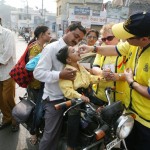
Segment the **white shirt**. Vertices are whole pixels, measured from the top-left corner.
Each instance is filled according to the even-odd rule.
[[[0,24],[0,65],[1,63],[0,68],[0,81],[3,81],[9,79],[10,77],[9,73],[15,64],[16,62],[16,54],[15,39],[13,34],[9,29],[3,28]]]
[[[63,69],[64,65],[60,62],[57,60],[56,55],[61,48],[65,46],[66,46],[66,44],[62,38],[60,38],[59,41],[54,42],[47,45],[42,52],[41,55],[40,59],[33,73],[35,78],[40,81],[45,83],[43,98],[44,99],[46,99],[48,96],[50,99],[50,101],[56,100],[64,98],[63,94],[59,86],[59,75],[61,70]]]

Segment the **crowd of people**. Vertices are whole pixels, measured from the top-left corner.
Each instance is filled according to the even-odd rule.
[[[35,111],[33,117],[32,127],[30,131],[31,136],[30,141],[33,145],[37,143],[38,135],[38,128],[42,117],[44,114],[45,125],[43,134],[39,144],[39,150],[57,150],[60,135],[62,126],[64,109],[60,110],[56,110],[53,106],[68,99],[76,98],[80,98],[87,103],[90,101],[97,105],[102,106],[108,103],[104,94],[104,89],[107,87],[115,87],[117,91],[124,94],[119,94],[115,93],[111,95],[112,101],[121,100],[125,107],[126,112],[136,114],[134,126],[129,136],[125,139],[128,150],[147,150],[150,146],[150,64],[150,12],[141,12],[132,15],[126,20],[124,22],[115,24],[111,23],[105,25],[101,28],[100,33],[96,29],[91,29],[88,31],[79,23],[74,23],[69,26],[68,27],[64,35],[57,40],[52,40],[51,34],[49,28],[45,26],[38,26],[34,32],[34,38],[30,41],[28,45],[31,45],[28,54],[28,61],[40,53],[41,53],[39,61],[33,72],[34,80],[28,85],[27,89],[29,96],[33,99],[36,104]],[[15,83],[9,75],[10,70],[15,64],[15,42],[12,33],[0,25],[0,109],[3,115],[2,122],[0,125],[0,130],[10,125],[13,132],[19,130],[19,125],[12,116],[11,112],[15,105]],[[78,111],[72,110],[68,116],[68,131],[67,150],[75,150],[78,146],[78,136],[80,118]],[[92,57],[92,64],[90,70],[79,64],[85,56]],[[90,99],[87,95],[83,95],[80,91],[81,88],[86,91],[90,84],[92,84],[92,88],[96,96]],[[99,38],[99,33],[102,42],[98,46],[96,42]],[[84,55],[88,53],[89,55]]]

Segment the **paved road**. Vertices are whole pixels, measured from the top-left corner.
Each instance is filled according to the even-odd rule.
[[[29,139],[30,135],[28,131],[21,125],[20,124],[20,128],[19,132],[13,133],[11,132],[11,128],[9,127],[5,128],[7,129],[0,130],[0,150],[38,150],[38,145],[34,146],[33,146],[29,143]],[[27,44],[22,37],[17,37],[19,36],[15,35],[16,39],[16,52],[17,60],[18,60],[20,56],[21,56],[25,49],[27,45]],[[16,103],[20,102],[19,101],[19,96],[23,96],[25,92],[25,89],[18,87],[18,85],[16,85]]]

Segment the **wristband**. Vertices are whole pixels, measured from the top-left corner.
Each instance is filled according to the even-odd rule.
[[[94,45],[94,48],[92,52],[97,53],[98,48],[96,48],[98,47]]]
[[[150,96],[150,87],[148,87],[147,90]]]

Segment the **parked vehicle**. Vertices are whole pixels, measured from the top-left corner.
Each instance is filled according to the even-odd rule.
[[[98,106],[95,105],[91,103],[86,103],[84,109],[78,109],[81,113],[81,126],[79,139],[80,143],[79,150],[102,150],[106,149],[107,150],[111,150],[116,145],[122,141],[126,150],[127,150],[126,145],[124,139],[128,136],[132,129],[134,122],[134,120],[130,114],[123,114],[124,108],[121,102],[122,101],[118,101],[113,103],[109,97],[110,93],[113,92],[117,92],[110,88],[107,88],[105,92],[109,102],[107,106],[105,106],[99,110]],[[79,99],[77,100],[72,100],[55,105],[56,110],[57,109],[61,109],[65,107],[68,108],[64,113],[64,116],[72,109],[83,103],[83,101]],[[59,143],[58,150],[66,150],[67,145],[66,141],[67,137],[67,130],[66,132],[67,126],[67,121],[64,121],[63,129],[62,131],[62,135]]]

